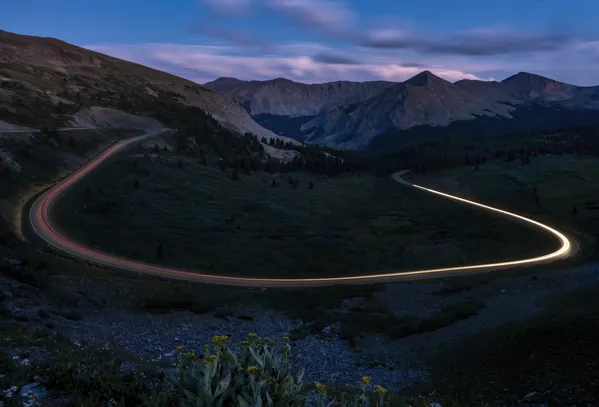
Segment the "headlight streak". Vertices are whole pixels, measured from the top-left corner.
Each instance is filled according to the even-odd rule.
[[[140,140],[157,135],[166,130],[157,130],[138,137],[124,140],[111,147],[65,179],[40,196],[32,205],[29,213],[31,225],[36,234],[53,247],[74,257],[87,261],[109,267],[167,278],[220,285],[254,287],[310,287],[348,284],[353,285],[419,280],[478,273],[524,265],[539,264],[565,258],[571,253],[572,245],[568,238],[557,230],[542,223],[517,214],[435,190],[407,182],[401,177],[406,171],[394,174],[393,178],[400,183],[426,192],[474,206],[522,221],[551,234],[561,242],[560,248],[553,252],[537,257],[517,260],[465,266],[450,267],[380,274],[376,274],[342,277],[304,278],[262,278],[221,276],[156,265],[112,255],[85,246],[68,238],[57,230],[49,220],[49,210],[59,195],[115,153]]]

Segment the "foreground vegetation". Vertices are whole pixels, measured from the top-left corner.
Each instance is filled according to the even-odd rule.
[[[405,398],[371,382],[370,377],[362,377],[360,386],[354,389],[331,386],[325,383],[304,383],[302,368],[290,366],[292,348],[287,337],[282,345],[250,333],[246,341],[229,346],[227,336],[214,337],[211,344],[206,344],[202,353],[187,351],[183,345],[176,346],[174,362],[155,364],[142,361],[124,352],[117,347],[101,347],[87,343],[74,343],[50,330],[29,330],[24,324],[4,321],[0,325],[0,359],[4,373],[0,378],[0,401],[5,406],[40,405],[87,406],[146,406],[150,407],[189,406],[300,406],[315,405],[321,407],[333,405],[342,407],[375,406],[429,406],[425,399],[416,400]],[[30,351],[22,352],[25,345]]]

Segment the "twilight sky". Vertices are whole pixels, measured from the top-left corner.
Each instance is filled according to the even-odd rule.
[[[452,81],[464,78],[501,80],[520,71],[532,72],[577,85],[599,85],[599,0],[409,0],[172,0],[168,1],[150,0],[2,0],[0,17],[0,29],[25,34],[55,37],[74,44],[167,71],[202,83],[224,75],[244,79],[269,79],[279,77],[310,83],[340,80],[404,80],[425,69]]]

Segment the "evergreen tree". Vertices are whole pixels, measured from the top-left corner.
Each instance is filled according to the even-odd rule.
[[[165,256],[165,251],[163,246],[161,245],[163,244],[158,244],[156,252],[156,258],[161,259],[163,259]]]
[[[67,143],[66,143],[68,147],[74,150],[76,150],[78,146],[76,140],[72,137],[70,137],[67,141]]]
[[[534,188],[533,192],[534,194],[535,203],[538,209],[539,207],[540,209],[540,200],[537,188]]]

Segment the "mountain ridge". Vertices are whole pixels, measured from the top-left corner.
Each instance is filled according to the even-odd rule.
[[[477,120],[483,117],[511,120],[513,111],[541,111],[534,106],[543,106],[544,113],[552,109],[591,110],[599,109],[599,86],[582,87],[568,84],[528,72],[520,72],[500,81],[488,81],[464,79],[452,83],[427,70],[421,72],[402,82],[371,81],[367,82],[338,81],[319,84],[306,84],[290,81],[294,85],[281,87],[275,80],[259,81],[249,81],[222,94],[239,103],[258,121],[267,125],[278,122],[277,129],[286,127],[280,124],[288,117],[298,129],[287,129],[287,133],[306,141],[338,148],[364,148],[378,135],[394,129],[399,131],[418,126],[443,127],[460,120]],[[312,99],[293,96],[312,92],[319,93]],[[363,92],[367,84],[371,84],[367,92]],[[593,115],[573,115],[587,118]]]
[[[260,138],[280,138],[271,131],[262,127],[240,106],[223,95],[195,82],[161,71],[73,45],[56,38],[25,35],[0,30],[0,119],[12,124],[39,127],[43,125],[68,126],[77,119],[76,113],[90,114],[94,107],[105,109],[114,109],[131,114],[153,116],[152,106],[157,102],[174,104],[181,109],[188,107],[200,108],[225,127],[241,134],[248,132],[255,134]],[[15,109],[15,104],[20,105],[20,109]],[[153,117],[161,121],[166,118]],[[105,120],[108,126],[111,120]]]

